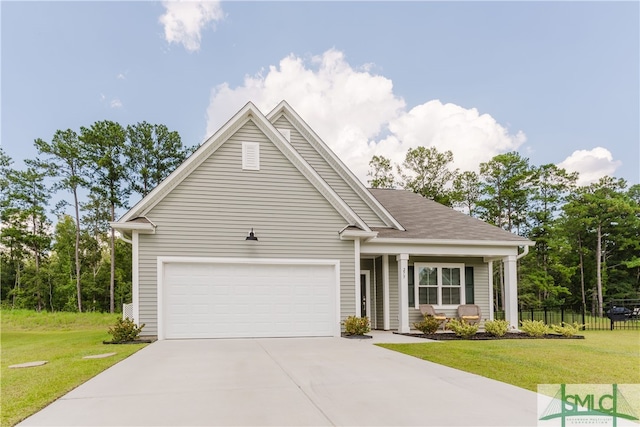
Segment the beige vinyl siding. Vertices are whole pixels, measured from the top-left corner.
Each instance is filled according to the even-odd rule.
[[[483,321],[489,320],[490,312],[492,304],[490,300],[490,292],[489,294],[490,283],[488,275],[488,265],[483,262],[477,264],[469,263],[466,265],[474,267],[474,303],[480,307],[482,315]]]
[[[398,285],[398,263],[395,255],[389,255],[389,302],[390,324],[390,329],[397,330],[399,326],[398,296],[399,292]]]
[[[340,261],[341,318],[355,313],[353,242],[339,240],[338,232],[348,223],[266,137],[250,120],[163,199],[145,215],[157,226],[155,235],[140,235],[140,321],[146,324],[145,335],[157,334],[157,256],[262,258],[335,259]],[[260,142],[260,171],[242,170],[241,146],[243,141]],[[244,240],[252,226],[259,241],[254,242]]]
[[[283,115],[275,123],[275,127],[281,129],[287,129],[291,131],[291,143],[295,149],[354,211],[369,227],[386,227],[386,225],[378,216],[362,199],[344,180],[316,149],[310,144]]]
[[[411,257],[409,261],[409,265],[426,262],[431,263],[464,263],[466,266],[474,268],[474,294],[475,304],[479,306],[481,310],[483,320],[488,320],[490,307],[489,296],[488,267],[481,259],[475,258],[461,258],[449,257],[445,258],[439,257]],[[422,315],[418,309],[413,308],[409,308],[409,325],[413,330],[413,323],[422,320]],[[457,317],[457,309],[438,309],[438,312],[444,313],[449,317]]]
[[[375,286],[376,292],[375,299],[376,321],[375,329],[384,329],[384,305],[383,301],[384,295],[383,285],[382,264],[382,257],[377,257],[375,260]]]

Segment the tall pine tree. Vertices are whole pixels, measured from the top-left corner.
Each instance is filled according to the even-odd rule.
[[[127,185],[127,170],[125,166],[125,157],[126,131],[120,124],[110,121],[95,122],[90,128],[82,127],[79,138],[83,144],[84,155],[94,168],[90,185],[90,191],[108,202],[110,213],[110,221],[116,221],[116,209],[126,207],[130,191]],[[109,290],[110,300],[110,313],[115,311],[115,232],[111,228],[110,237],[110,251],[111,265]]]

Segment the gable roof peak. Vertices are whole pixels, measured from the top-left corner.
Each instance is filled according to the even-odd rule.
[[[398,230],[404,230],[403,226],[397,220],[367,189],[364,185],[342,161],[316,133],[284,99],[265,116],[271,123],[275,123],[281,116],[285,116],[288,121],[292,124],[305,139],[327,162],[349,187],[354,191],[363,202],[371,208],[384,224]]]
[[[264,134],[327,200],[350,224],[357,225],[366,230],[370,230],[366,223],[356,214],[320,176],[260,111],[250,100],[217,131],[200,145],[197,150],[193,153],[164,180],[118,220],[115,224],[125,223],[136,217],[145,215],[221,146],[239,129],[250,119]]]

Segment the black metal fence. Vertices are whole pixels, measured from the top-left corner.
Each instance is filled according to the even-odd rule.
[[[564,307],[536,309],[523,309],[519,310],[519,320],[540,320],[549,325],[567,323],[571,324],[576,323],[583,325],[585,330],[640,329],[640,299],[632,300],[612,300],[604,307],[602,317],[583,310],[576,310]],[[504,311],[499,311],[495,313],[495,319],[504,319]]]

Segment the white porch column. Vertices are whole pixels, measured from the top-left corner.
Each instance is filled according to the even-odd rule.
[[[505,305],[505,320],[509,321],[510,326],[519,329],[518,312],[517,276],[517,260],[516,256],[508,256],[503,259],[504,263],[505,293],[504,297]]]
[[[495,316],[495,312],[494,311],[495,307],[494,302],[494,291],[493,264],[493,260],[489,260],[487,263],[489,283],[489,320],[493,321]]]
[[[390,303],[390,298],[389,263],[389,258],[387,254],[382,256],[382,263],[383,297],[383,330],[390,330],[390,315],[389,311]]]
[[[396,257],[398,264],[398,300],[399,308],[398,306],[399,324],[398,331],[402,333],[408,333],[410,330],[409,326],[408,305],[408,262],[409,254],[400,254]]]
[[[137,230],[133,230],[132,233],[132,293],[133,315],[133,320],[135,324],[140,325],[139,300],[139,234]]]
[[[362,299],[361,297],[360,258],[360,241],[357,237],[354,240],[354,249],[355,253],[354,260],[355,282],[355,317],[361,317],[361,303]]]

